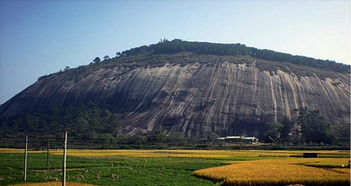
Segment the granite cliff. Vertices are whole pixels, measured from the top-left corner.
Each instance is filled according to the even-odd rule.
[[[116,114],[119,133],[134,135],[156,130],[162,130],[168,133],[178,133],[192,137],[204,136],[212,132],[222,135],[251,135],[258,136],[262,132],[264,123],[271,121],[280,121],[286,118],[293,119],[296,114],[294,110],[301,107],[307,107],[314,110],[319,110],[322,116],[329,122],[333,124],[344,124],[350,122],[350,73],[340,72],[287,62],[267,60],[250,55],[219,55],[183,52],[164,54],[151,54],[143,53],[123,56],[106,61],[99,64],[93,64],[42,77],[35,83],[9,100],[0,107],[0,119],[7,120],[25,113],[37,113],[44,112],[52,108],[57,108],[89,102],[94,102]]]

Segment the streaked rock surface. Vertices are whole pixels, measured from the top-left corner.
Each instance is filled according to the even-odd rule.
[[[0,118],[7,118],[29,112],[42,112],[54,107],[60,107],[80,104],[91,100],[111,109],[115,113],[119,114],[120,132],[132,135],[161,129],[170,133],[178,133],[194,137],[203,136],[211,132],[215,132],[221,135],[259,135],[264,123],[268,121],[278,121],[295,116],[294,109],[304,107],[320,110],[321,114],[332,124],[350,123],[350,74],[344,74],[312,69],[314,68],[274,62],[268,62],[249,57],[209,56],[187,54],[170,56],[139,57],[138,59],[120,60],[91,67],[75,69],[41,78],[35,83],[5,103],[0,108]]]

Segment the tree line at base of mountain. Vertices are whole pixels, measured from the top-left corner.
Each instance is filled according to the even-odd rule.
[[[184,137],[180,132],[174,134],[168,135],[163,131],[154,131],[143,135],[135,136],[127,136],[119,133],[119,129],[118,116],[114,113],[93,103],[89,103],[76,106],[70,106],[62,108],[56,108],[44,113],[33,113],[22,116],[6,121],[2,121],[0,125],[0,140],[2,146],[17,146],[23,142],[23,136],[28,135],[35,139],[36,143],[40,146],[48,141],[61,141],[63,132],[68,130],[71,143],[79,147],[90,147],[94,146],[107,148],[127,146],[136,147],[158,146],[161,144],[167,144],[167,146],[192,146],[192,144],[200,144],[214,146],[225,145],[226,142],[221,141],[216,138],[220,137],[215,133],[210,133],[203,138],[192,138]],[[286,119],[280,122],[266,122],[264,134],[259,137],[260,142],[279,144],[292,144],[296,145],[303,144],[323,144],[344,145],[349,146],[350,134],[350,125],[332,125],[325,123],[318,111],[312,111],[305,108],[297,109],[297,119],[293,121]]]

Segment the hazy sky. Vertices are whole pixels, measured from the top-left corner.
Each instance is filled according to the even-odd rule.
[[[328,59],[351,64],[351,18],[350,14],[351,4],[349,0],[298,0],[290,1],[268,0],[234,1],[168,0],[120,1],[104,0],[73,0],[69,1],[55,0],[48,1],[40,0],[0,0],[0,105],[36,81],[39,76],[58,71],[66,66],[75,67],[89,63],[96,56],[102,57],[107,54],[113,57],[117,51],[121,51],[134,47],[156,43],[163,37],[171,40],[176,38],[193,41],[203,41],[227,43],[240,43],[259,48],[271,49],[277,51],[323,59]]]

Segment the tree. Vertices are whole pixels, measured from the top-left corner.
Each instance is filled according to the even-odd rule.
[[[133,144],[138,145],[144,144],[148,141],[147,140],[145,136],[131,136],[133,137],[129,137],[127,141],[128,141],[129,144]]]
[[[336,140],[338,144],[345,144],[349,145],[350,143],[350,124],[337,124],[339,125],[335,125],[331,126],[331,129],[335,135]]]
[[[207,135],[207,141],[211,143],[216,142],[218,137],[219,137],[218,134],[217,134],[213,132],[209,132]]]
[[[294,125],[294,122],[290,120],[287,118],[285,118],[281,123],[283,124],[283,128],[281,130],[281,136],[280,138],[285,141],[288,141],[290,136],[291,136],[291,131]]]
[[[116,57],[120,57],[121,56],[121,52],[116,52]]]
[[[101,61],[102,60],[98,57],[97,57],[92,61],[95,63],[100,63]]]
[[[281,136],[282,128],[283,130],[284,126],[282,123],[278,122],[269,122],[265,124],[266,130],[265,134],[263,135],[266,137],[266,141],[271,141],[275,143],[277,143],[279,139]]]
[[[111,58],[107,55],[105,55],[104,58],[104,60],[109,60]]]
[[[150,136],[149,136],[147,140],[152,143],[155,143],[159,145],[160,143],[165,142],[167,135],[162,131],[156,131]]]
[[[168,42],[168,40],[164,38],[165,39],[160,39],[160,42],[158,43],[163,43]]]
[[[70,68],[69,66],[65,66],[64,71],[68,71]]]
[[[304,142],[321,143],[329,143],[333,141],[333,136],[334,136],[331,130],[330,129],[330,124],[325,123],[324,119],[323,118],[320,114],[318,110],[314,110],[312,111],[305,107],[296,110],[298,113],[297,122],[301,127],[301,131],[303,138]]]

